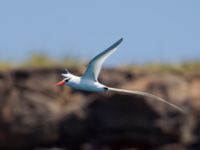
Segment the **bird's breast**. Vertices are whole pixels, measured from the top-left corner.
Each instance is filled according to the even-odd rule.
[[[87,81],[83,81],[79,82],[69,82],[68,85],[69,86],[72,88],[85,91],[98,92],[105,91],[103,87],[102,85],[101,87],[101,84],[95,82]]]

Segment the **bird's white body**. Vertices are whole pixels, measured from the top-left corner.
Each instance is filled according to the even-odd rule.
[[[81,77],[75,76],[67,82],[66,85],[72,88],[77,90],[81,90],[91,92],[101,92],[105,91],[105,86],[98,82],[94,82],[90,80],[84,79]]]
[[[166,103],[175,108],[181,111],[183,111],[182,109],[175,105],[159,97],[148,93],[137,91],[133,91],[121,89],[119,89],[108,87],[98,82],[98,77],[103,63],[112,53],[116,51],[118,46],[122,41],[124,39],[120,39],[108,48],[101,53],[95,57],[90,61],[88,66],[83,76],[79,77],[72,74],[68,72],[68,70],[66,70],[66,72],[61,75],[65,77],[65,79],[57,83],[57,85],[65,85],[70,87],[74,89],[92,92],[101,92],[110,91],[117,92],[121,92],[129,94],[139,95],[152,98]]]

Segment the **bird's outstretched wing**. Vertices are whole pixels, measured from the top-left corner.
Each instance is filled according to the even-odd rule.
[[[118,46],[122,41],[123,40],[122,38],[116,42],[108,48],[101,53],[95,57],[90,61],[86,70],[83,76],[81,77],[84,79],[88,79],[93,81],[97,81],[98,79],[99,74],[103,63],[113,52],[115,52]]]
[[[135,95],[139,95],[149,97],[153,99],[161,101],[169,105],[182,112],[185,113],[185,112],[186,111],[181,108],[163,99],[159,97],[152,94],[151,94],[144,92],[138,91],[134,91],[122,89],[120,89],[108,87],[108,91],[112,91],[117,92],[126,93]]]

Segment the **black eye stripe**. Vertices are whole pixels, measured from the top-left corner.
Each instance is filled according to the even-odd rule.
[[[66,68],[65,71],[66,74],[69,73],[69,72]]]
[[[66,84],[70,79],[68,78],[69,79],[65,79]]]
[[[107,91],[108,91],[108,87],[104,87],[104,90]]]

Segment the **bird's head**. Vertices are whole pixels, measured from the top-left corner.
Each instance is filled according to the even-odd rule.
[[[69,72],[66,68],[65,70],[66,71],[62,73],[62,75],[64,78],[64,79],[56,83],[56,85],[60,86],[67,85],[67,84],[72,77],[73,75],[70,73]]]

